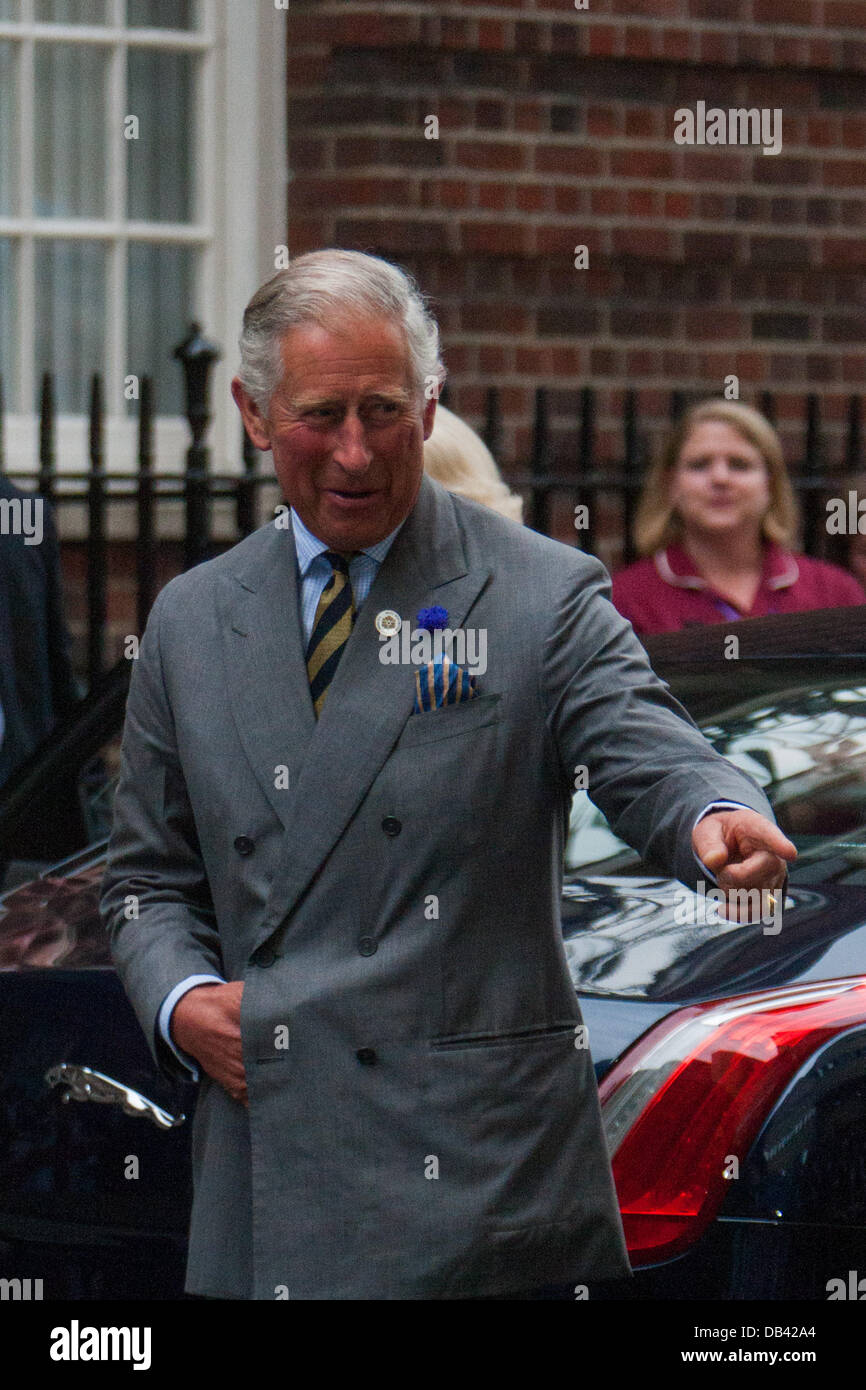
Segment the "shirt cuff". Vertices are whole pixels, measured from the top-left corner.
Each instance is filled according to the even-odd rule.
[[[693,832],[698,823],[706,816],[712,812],[722,810],[751,809],[743,804],[733,801],[721,800],[709,803],[696,818],[693,825]],[[706,866],[693,849],[694,858],[703,872],[714,884],[718,884],[718,879]]]
[[[173,1010],[178,1001],[192,989],[200,985],[223,984],[224,980],[219,976],[201,974],[188,977],[173,988],[162,1003],[159,1013],[157,1024],[160,1035],[176,1058],[191,1072],[193,1081],[199,1081],[199,1072],[195,1060],[176,1046],[170,1035],[170,1021]]]

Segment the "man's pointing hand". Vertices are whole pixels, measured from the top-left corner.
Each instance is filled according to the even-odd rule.
[[[702,818],[694,828],[692,842],[695,853],[716,877],[722,889],[752,889],[769,890],[780,889],[784,886],[787,872],[786,862],[797,858],[797,849],[775,824],[763,816],[747,808],[740,808],[712,812]]]

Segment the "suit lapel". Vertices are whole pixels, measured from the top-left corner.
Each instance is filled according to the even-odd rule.
[[[382,608],[391,608],[415,627],[417,610],[436,602],[448,609],[450,627],[460,626],[490,575],[488,567],[470,572],[449,494],[424,476],[416,505],[392,546],[357,617],[356,623],[327,695],[321,716],[312,731],[293,791],[284,863],[273,880],[262,940],[284,921],[335,845],[394,746],[413,707],[413,668],[380,662],[381,644],[374,617]],[[302,657],[299,662],[302,679],[307,680]]]
[[[271,525],[261,531],[261,547],[233,574],[222,578],[217,598],[231,708],[240,741],[265,795],[286,829],[292,824],[291,798],[309,740],[316,726],[307,674],[298,598],[297,567],[292,533]],[[276,785],[276,769],[285,766],[288,773],[288,789]]]

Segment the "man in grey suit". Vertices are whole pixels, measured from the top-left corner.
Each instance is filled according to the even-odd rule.
[[[614,1278],[629,1271],[602,1128],[594,1074],[564,956],[558,917],[564,840],[576,770],[585,768],[589,791],[616,831],[661,869],[694,886],[709,869],[723,886],[779,888],[793,851],[758,788],[713,751],[649,667],[642,648],[609,602],[609,580],[600,562],[452,495],[423,475],[422,445],[432,426],[441,367],[436,326],[407,276],[376,257],[334,250],[302,256],[257,292],[246,311],[234,395],[254,444],[270,450],[289,509],[228,552],[170,582],[155,602],[131,684],[103,907],[119,971],[162,1066],[203,1072],[194,1125],[194,1194],[187,1287],[191,1293],[246,1299],[413,1299],[500,1295],[548,1284]],[[420,622],[485,635],[487,670],[460,671],[426,659],[422,641],[412,666],[384,655],[394,633]]]

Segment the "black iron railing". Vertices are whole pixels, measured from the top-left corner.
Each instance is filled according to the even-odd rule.
[[[57,508],[86,501],[87,668],[91,686],[104,670],[107,608],[108,520],[110,507],[135,499],[137,518],[135,543],[136,617],[140,634],[158,588],[158,510],[165,502],[184,504],[183,567],[190,568],[213,553],[212,503],[219,498],[233,502],[234,540],[241,539],[265,521],[258,493],[275,485],[271,469],[260,469],[258,452],[241,430],[241,472],[213,472],[205,439],[210,417],[210,372],[219,352],[194,323],[174,354],[184,371],[186,411],[191,437],[182,473],[154,471],[154,428],[157,406],[151,378],[140,378],[136,469],[126,472],[107,471],[104,455],[104,410],[100,376],[92,377],[89,407],[89,466],[86,472],[58,471],[56,453],[56,416],[52,376],[44,375],[41,396],[38,465],[26,481]],[[636,390],[628,390],[623,398],[620,457],[612,460],[599,457],[595,390],[588,385],[575,391],[575,445],[566,452],[554,445],[547,388],[539,387],[535,393],[532,443],[528,461],[507,470],[508,482],[527,496],[526,524],[550,534],[553,499],[559,494],[586,508],[587,523],[574,537],[583,548],[597,554],[600,497],[618,498],[625,561],[633,559],[632,522],[648,454]],[[861,398],[849,397],[843,449],[834,461],[827,460],[818,395],[804,399],[802,458],[790,471],[804,515],[803,548],[810,554],[828,554],[825,501],[846,477],[863,466]],[[494,456],[500,459],[501,417],[499,391],[493,386],[487,392],[483,435]],[[697,396],[676,389],[670,394],[669,415],[672,423]],[[754,402],[774,423],[777,409],[772,394],[766,392]],[[3,467],[3,395],[0,381],[0,472]]]

